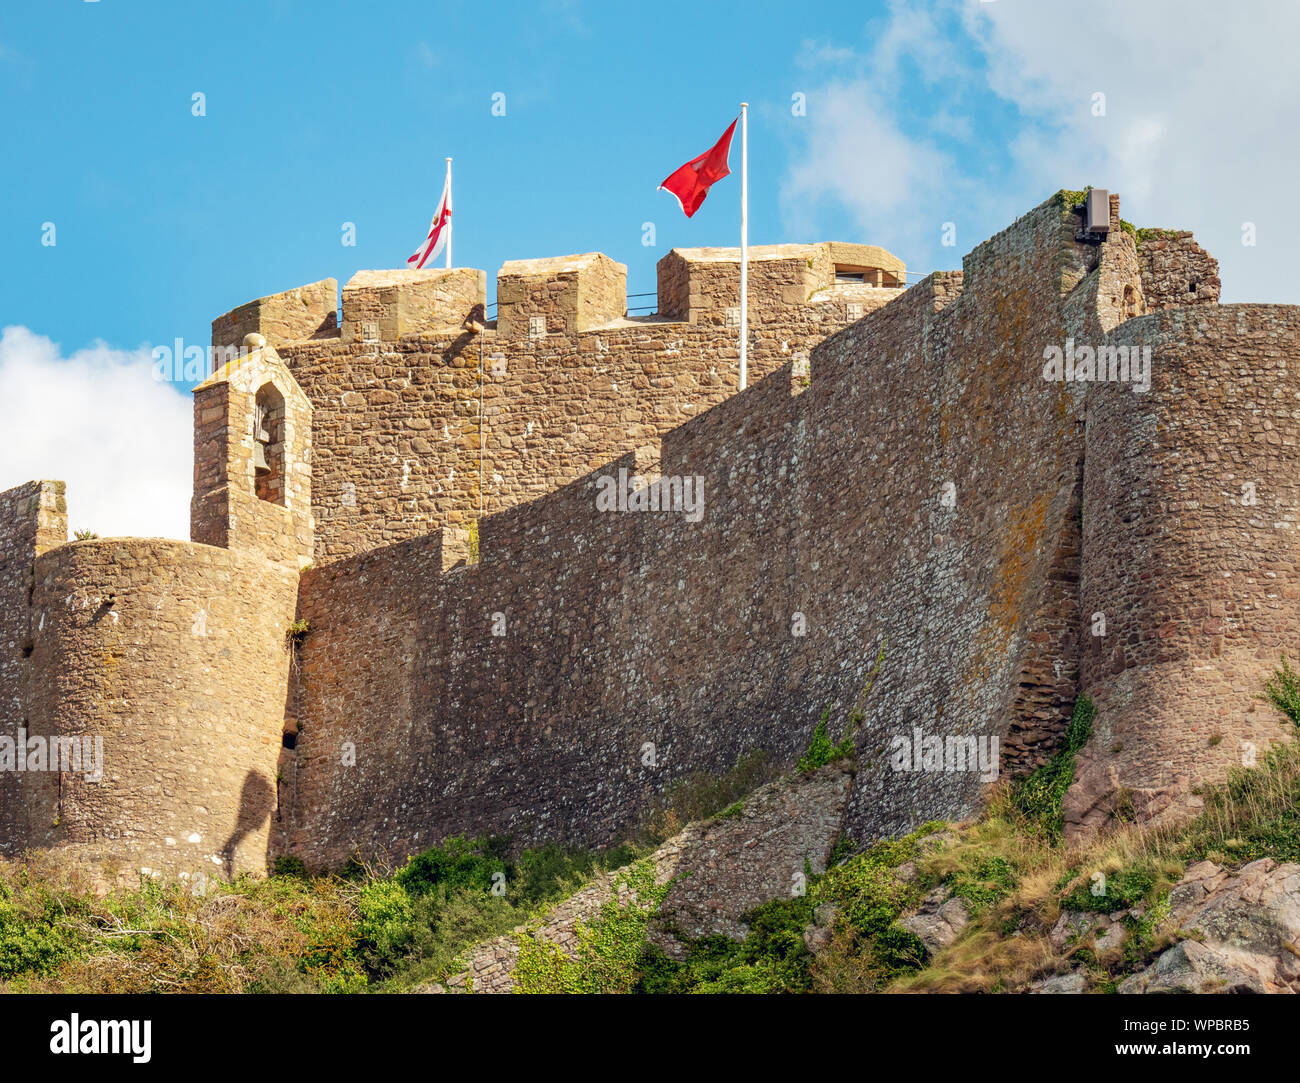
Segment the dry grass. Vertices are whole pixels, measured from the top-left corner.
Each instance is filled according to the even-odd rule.
[[[183,885],[144,884],[140,889],[117,889],[103,895],[88,890],[85,871],[57,871],[39,854],[28,861],[8,862],[0,872],[0,898],[6,899],[11,921],[24,921],[43,946],[64,956],[53,968],[42,967],[0,985],[0,992],[73,992],[77,993],[315,991],[346,985],[353,977],[356,884],[335,880],[317,880],[312,885],[284,879],[214,883],[208,893],[196,895]],[[316,966],[300,966],[303,959],[313,960]]]
[[[971,922],[958,940],[932,957],[924,970],[897,980],[891,988],[899,992],[978,992],[1023,990],[1033,981],[1084,964],[1103,977],[1124,964],[1118,949],[1098,958],[1091,950],[1082,956],[1077,945],[1055,951],[1046,935],[1062,913],[1062,901],[1082,887],[1086,891],[1095,873],[1103,873],[1110,884],[1118,874],[1142,874],[1147,905],[1165,895],[1181,876],[1189,862],[1206,858],[1230,864],[1253,837],[1252,854],[1267,848],[1270,826],[1294,816],[1300,789],[1300,749],[1292,744],[1280,746],[1256,769],[1234,773],[1226,783],[1206,791],[1204,812],[1195,818],[1147,825],[1116,823],[1085,847],[1048,846],[1019,820],[1003,794],[995,795],[983,820],[962,826],[946,846],[917,858],[918,870],[929,882],[950,882],[999,858],[1014,871],[1015,886]],[[1146,957],[1174,942],[1169,929],[1152,929]]]
[[[904,977],[894,984],[890,991],[920,993],[982,993],[1008,991],[1023,987],[1036,978],[1058,971],[1061,960],[1044,935],[1027,935],[1004,937],[987,928],[978,928],[954,944],[933,961],[932,965],[914,975]]]

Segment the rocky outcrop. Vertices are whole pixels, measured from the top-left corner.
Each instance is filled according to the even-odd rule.
[[[1248,864],[1235,874],[1205,860],[1189,868],[1170,896],[1170,925],[1187,938],[1161,954],[1153,965],[1126,980],[1119,988],[1120,993],[1217,992],[1300,993],[1300,865],[1264,858]]]
[[[1135,908],[1106,914],[1081,911],[1063,911],[1048,935],[1049,944],[1059,954],[1077,946],[1087,947],[1100,957],[1121,947],[1127,937],[1127,918],[1141,919],[1144,915],[1144,908],[1140,906]]]
[[[1075,780],[1062,801],[1065,841],[1071,845],[1082,845],[1095,838],[1104,827],[1112,822],[1124,804],[1128,815],[1145,824],[1187,820],[1202,812],[1204,805],[1203,798],[1192,792],[1192,777],[1185,773],[1176,774],[1169,785],[1148,788],[1127,786],[1121,782],[1119,770],[1114,763],[1095,759],[1096,749],[1090,747],[1077,756]]]

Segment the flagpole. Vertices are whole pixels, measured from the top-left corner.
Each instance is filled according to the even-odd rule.
[[[448,229],[446,251],[446,266],[449,270],[452,266],[452,224],[448,220],[447,227]],[[447,165],[446,182],[448,198],[448,209],[452,206],[451,190],[452,180],[452,158],[447,156],[446,161]]]
[[[748,155],[747,148],[747,103],[741,102],[741,109],[741,254],[740,277],[740,336],[739,359],[739,389],[744,390],[747,385],[747,283],[748,265],[747,219],[748,205],[747,170]]]

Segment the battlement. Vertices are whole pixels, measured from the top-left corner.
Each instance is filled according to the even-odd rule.
[[[504,262],[497,276],[496,319],[488,319],[485,272],[473,268],[360,270],[343,286],[340,316],[333,313],[335,281],[330,279],[248,303],[213,322],[214,344],[238,347],[247,334],[261,334],[309,399],[316,420],[312,467],[315,561],[320,563],[451,527],[463,530],[476,519],[554,490],[595,467],[659,436],[738,390],[740,250],[716,247],[671,250],[658,261],[657,314],[630,315],[626,266],[599,252]],[[805,387],[809,353],[817,343],[903,294],[904,263],[878,246],[823,242],[751,247],[748,372],[754,382],[793,360],[797,373],[791,390]],[[227,545],[230,531],[223,487],[210,477],[199,485],[195,538]],[[220,460],[204,468],[217,479],[234,470],[236,498],[245,499],[247,465]],[[259,538],[274,511],[253,503]],[[637,295],[632,312],[654,307]]]
[[[498,334],[508,338],[539,338],[549,334],[562,333],[571,335],[596,329],[624,316],[627,312],[626,267],[599,252],[543,259],[507,261],[498,275]]]
[[[825,242],[816,244],[759,245],[749,248],[751,304],[757,299],[759,320],[770,306],[799,306],[836,301],[851,307],[848,318],[855,319],[880,306],[906,286],[904,262],[878,246]],[[739,248],[706,247],[672,250],[657,264],[659,315],[683,322],[729,325],[739,323]]]
[[[259,333],[272,343],[306,340],[319,336],[337,335],[337,305],[338,285],[334,278],[327,279],[250,301],[216,318],[212,324],[212,346],[239,348],[248,334]]]
[[[486,276],[483,271],[469,268],[436,269],[368,270],[357,272],[344,287],[342,302],[342,339],[346,342],[395,341],[411,335],[457,335],[475,321],[483,323],[486,304]]]
[[[10,729],[51,737],[103,735],[109,772],[101,782],[0,770],[0,852],[65,844],[171,872],[261,870],[279,852],[328,868],[358,853],[408,854],[457,832],[594,846],[616,840],[648,802],[688,771],[720,772],[759,749],[792,766],[827,706],[847,718],[881,643],[888,643],[857,745],[873,757],[906,726],[1000,739],[1004,771],[1028,771],[1056,750],[1079,693],[1092,695],[1099,713],[1064,809],[1067,832],[1103,826],[1123,793],[1144,821],[1187,803],[1188,780],[1222,778],[1246,742],[1264,751],[1283,728],[1256,695],[1281,651],[1300,639],[1293,546],[1300,502],[1299,308],[1218,304],[1218,266],[1187,232],[1128,230],[1112,195],[1109,226],[1081,214],[1080,193],[1060,192],[966,255],[962,271],[938,272],[905,290],[903,264],[880,248],[836,243],[753,248],[748,388],[737,388],[738,250],[677,248],[659,260],[659,315],[628,318],[625,267],[599,253],[504,264],[497,324],[484,318],[485,274],[468,268],[360,272],[344,287],[342,320],[335,318],[333,279],[248,303],[213,324],[217,344],[246,347],[196,388],[192,543],[116,538],[67,543],[63,486],[43,481],[0,493],[0,713]],[[900,778],[879,761],[856,776],[843,832],[864,840],[973,810],[985,780],[955,771]],[[635,506],[636,494],[688,491],[690,507]],[[1076,375],[1050,376],[1043,359],[1078,345]],[[1143,355],[1141,380],[1100,360]]]
[[[337,283],[332,278],[252,301],[218,317],[212,324],[213,346],[238,347],[248,333],[260,333],[273,345],[334,339],[346,343],[394,342],[410,337],[453,337],[486,324],[486,272],[470,268],[359,270],[343,287],[341,324],[336,309]],[[897,257],[877,246],[836,242],[757,246],[750,247],[750,323],[756,327],[783,319],[782,312],[801,307],[835,304],[850,322],[881,306],[905,288],[905,265]],[[627,267],[600,252],[504,262],[497,276],[496,337],[505,340],[533,340],[556,335],[574,336],[616,326],[628,316]],[[739,325],[739,248],[703,247],[672,250],[657,262],[658,320],[724,327]]]

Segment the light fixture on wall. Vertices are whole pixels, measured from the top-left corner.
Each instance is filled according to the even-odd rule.
[[[1108,190],[1093,188],[1087,193],[1085,204],[1085,230],[1090,233],[1105,235],[1109,233],[1110,225],[1110,200]]]

